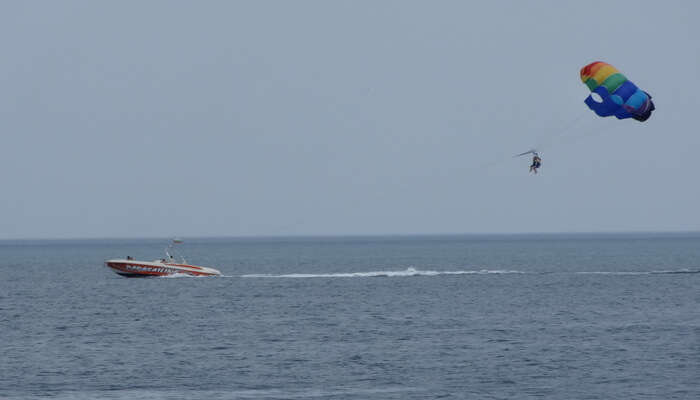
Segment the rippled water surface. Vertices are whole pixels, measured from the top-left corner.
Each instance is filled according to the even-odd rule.
[[[0,398],[115,399],[411,399],[448,398],[503,399],[700,398],[700,235],[628,235],[455,236],[264,239],[191,239],[182,246],[191,263],[219,268],[225,277],[126,279],[102,267],[105,259],[126,257],[149,260],[161,257],[166,240],[32,241],[0,241]]]

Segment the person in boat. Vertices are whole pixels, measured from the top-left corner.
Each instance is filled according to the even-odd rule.
[[[540,168],[541,164],[541,159],[537,153],[534,153],[532,163],[529,170],[532,174],[533,171],[536,175],[538,173],[537,169]]]

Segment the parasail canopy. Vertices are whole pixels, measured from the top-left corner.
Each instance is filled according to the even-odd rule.
[[[655,107],[648,93],[640,89],[613,66],[604,62],[596,61],[583,67],[580,72],[582,82],[586,84],[592,93],[584,100],[585,104],[599,116],[604,117],[613,115],[619,119],[633,118],[639,121],[647,121]]]

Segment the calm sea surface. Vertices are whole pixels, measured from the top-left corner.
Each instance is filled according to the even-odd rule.
[[[445,236],[264,239],[200,239],[187,241],[181,247],[191,263],[219,268],[225,277],[126,279],[103,267],[104,259],[131,257],[147,260],[160,258],[167,240],[0,241],[0,398],[111,399],[510,399],[700,399],[700,234],[644,234],[630,235]]]

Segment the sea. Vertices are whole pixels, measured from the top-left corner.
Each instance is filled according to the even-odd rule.
[[[123,278],[104,267],[105,259],[132,257],[140,261],[161,258],[168,239],[32,240],[0,241],[0,399],[608,399],[700,399],[700,233],[641,233],[637,234],[566,234],[223,238],[186,238],[180,247],[190,263],[221,269],[222,277]]]

